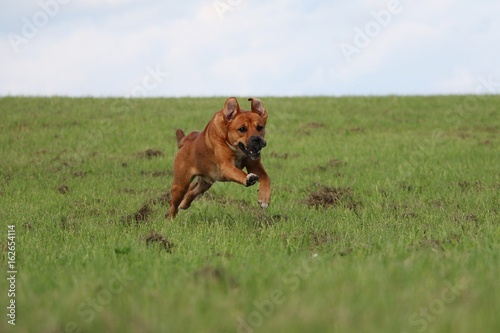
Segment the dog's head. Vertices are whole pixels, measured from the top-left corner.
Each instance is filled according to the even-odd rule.
[[[264,138],[265,134],[265,128],[268,116],[267,112],[263,104],[259,99],[253,98],[248,99],[251,103],[251,111],[241,110],[235,97],[231,97],[226,100],[224,107],[222,111],[227,127],[226,141],[233,151],[240,155],[245,155],[249,157],[253,160],[259,159],[261,151],[267,144]]]

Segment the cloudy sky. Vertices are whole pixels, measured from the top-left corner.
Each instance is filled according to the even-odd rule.
[[[355,0],[351,1],[329,0],[85,0],[0,0],[0,95],[139,96],[238,96],[351,95],[496,93],[500,90],[500,2],[496,0]]]

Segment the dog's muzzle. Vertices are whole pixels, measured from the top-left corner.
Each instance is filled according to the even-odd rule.
[[[266,141],[260,136],[251,136],[246,146],[241,142],[238,143],[238,147],[248,156],[253,160],[260,158],[260,153],[262,149],[263,148],[267,145]]]

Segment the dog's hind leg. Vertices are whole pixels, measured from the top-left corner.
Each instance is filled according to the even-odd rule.
[[[196,177],[198,178],[193,182],[189,188],[189,189],[181,203],[179,207],[181,209],[185,209],[189,208],[193,200],[198,196],[202,194],[208,190],[212,185],[212,184],[207,182],[200,177]]]
[[[177,175],[174,171],[174,177],[171,189],[171,199],[170,204],[169,217],[173,219],[177,215],[179,206],[182,202],[186,195],[189,189],[191,176],[187,172],[177,173]]]

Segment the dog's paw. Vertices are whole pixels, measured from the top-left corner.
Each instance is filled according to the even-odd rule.
[[[260,200],[259,198],[258,203],[260,204],[261,208],[266,209],[269,207],[269,202],[265,202],[264,200]]]
[[[246,187],[254,185],[258,180],[259,179],[258,176],[252,173],[249,173],[246,178],[246,184],[244,185],[248,186]]]

